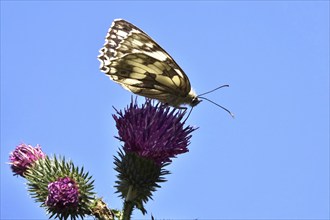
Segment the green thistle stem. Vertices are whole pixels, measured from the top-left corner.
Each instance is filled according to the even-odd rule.
[[[134,186],[130,185],[126,196],[123,209],[123,213],[122,220],[130,220],[131,216],[133,211],[134,205],[132,201],[132,197],[133,197],[132,193],[133,187]]]
[[[133,211],[134,205],[132,201],[125,201],[124,204],[122,219],[123,220],[130,220],[131,218],[132,213]]]

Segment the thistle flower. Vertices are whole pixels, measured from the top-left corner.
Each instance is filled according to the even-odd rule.
[[[140,108],[136,101],[131,103],[123,112],[116,110],[117,115],[113,115],[118,131],[118,135],[117,139],[124,142],[123,149],[118,152],[119,157],[115,157],[115,169],[118,173],[118,181],[116,181],[117,192],[121,194],[120,197],[125,198],[124,213],[124,219],[129,219],[132,211],[135,206],[145,214],[144,204],[151,198],[154,191],[160,187],[158,183],[166,181],[167,180],[163,177],[171,172],[164,169],[177,155],[187,152],[191,133],[197,129],[190,126],[184,127],[184,122],[181,122],[185,114],[185,111],[174,109],[159,103],[155,105],[148,99]]]
[[[28,189],[35,200],[42,203],[41,206],[46,208],[47,212],[51,214],[50,218],[54,216],[57,218],[64,219],[70,218],[75,220],[78,216],[82,218],[86,215],[93,215],[99,219],[114,219],[114,215],[112,210],[108,208],[101,198],[96,198],[93,190],[94,186],[88,173],[84,173],[83,167],[80,169],[74,165],[71,161],[65,161],[65,158],[59,160],[55,157],[51,159],[43,153],[40,146],[38,144],[35,148],[30,145],[25,144],[21,144],[16,147],[14,151],[10,153],[9,163],[15,175],[20,175],[26,178]]]
[[[16,147],[14,151],[10,153],[9,161],[11,161],[9,163],[14,174],[15,175],[19,175],[23,177],[24,177],[24,174],[28,168],[32,166],[35,162],[36,161],[45,157],[46,156],[41,149],[42,148],[38,145],[35,147],[22,143]]]
[[[153,105],[148,98],[145,103],[140,108],[136,101],[131,103],[129,107],[125,109],[124,113],[121,111],[116,110],[117,115],[113,115],[118,131],[118,135],[117,139],[124,142],[124,146],[123,148],[125,152],[133,152],[142,157],[153,160],[159,165],[168,162],[172,162],[171,158],[177,157],[175,156],[189,151],[187,147],[190,142],[191,134],[195,129],[194,127],[188,126],[184,128],[184,122],[180,122],[185,114],[186,113],[179,110],[171,108],[163,104]]]
[[[55,218],[64,219],[70,218],[75,220],[79,215],[82,219],[86,215],[91,215],[96,203],[95,192],[92,192],[94,188],[92,178],[88,173],[84,173],[83,167],[80,169],[73,164],[72,161],[67,161],[63,158],[57,159],[56,157],[52,158],[46,157],[44,159],[36,161],[33,167],[27,170],[25,176],[28,181],[27,185],[30,193],[35,200],[42,203],[41,206],[46,208],[47,212],[50,214],[50,218],[55,216]]]
[[[79,200],[79,192],[78,187],[74,180],[69,177],[63,177],[65,178],[60,178],[56,181],[52,182],[48,184],[48,195],[45,203],[48,207],[52,207],[54,209],[59,210],[68,209],[68,210],[77,208]]]

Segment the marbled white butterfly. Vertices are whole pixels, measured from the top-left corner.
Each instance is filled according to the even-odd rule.
[[[193,107],[200,103],[201,99],[205,99],[219,106],[231,114],[229,110],[201,96],[197,96],[192,88],[188,77],[171,56],[143,31],[132,24],[122,19],[115,19],[110,28],[107,34],[104,46],[100,50],[100,54],[98,58],[101,63],[100,67],[101,71],[108,75],[114,81],[119,84],[124,88],[136,94],[161,101],[176,108],[181,108],[182,105],[187,104]],[[229,85],[224,85],[209,92],[211,92],[217,89]]]

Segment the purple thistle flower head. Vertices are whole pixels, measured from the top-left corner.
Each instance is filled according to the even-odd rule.
[[[24,177],[24,172],[36,161],[45,157],[46,156],[41,149],[41,148],[38,144],[35,148],[30,145],[24,144],[24,143],[17,146],[14,151],[10,153],[10,157],[9,158],[10,162],[9,163],[14,174],[15,175],[19,175],[23,177]]]
[[[124,142],[124,146],[123,148],[125,152],[133,152],[142,157],[150,159],[160,165],[170,161],[178,155],[189,151],[187,147],[190,143],[191,133],[197,129],[190,126],[184,127],[184,122],[180,122],[185,114],[184,111],[173,109],[163,104],[159,103],[155,105],[148,98],[145,103],[140,107],[138,106],[137,101],[132,101],[130,105],[124,110],[124,112],[116,110],[117,115],[113,115],[118,131],[118,139]]]
[[[61,211],[76,209],[78,205],[79,199],[79,191],[77,185],[74,180],[68,177],[63,177],[65,178],[60,178],[56,181],[48,184],[48,195],[46,199],[45,204],[49,207],[56,210]]]

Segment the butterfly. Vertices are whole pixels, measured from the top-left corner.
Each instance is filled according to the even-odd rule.
[[[149,36],[142,30],[130,23],[122,19],[115,19],[112,24],[106,36],[104,46],[100,49],[98,59],[100,62],[100,70],[110,77],[110,79],[119,84],[124,88],[133,93],[139,95],[149,98],[158,100],[161,102],[176,108],[184,108],[183,105],[189,105],[193,107],[197,105],[203,100],[200,99],[205,99],[221,107],[231,114],[227,109],[201,96],[210,92],[202,94],[198,96],[192,88],[188,77],[180,67],[170,55]],[[225,85],[217,88],[212,91],[229,85]]]

